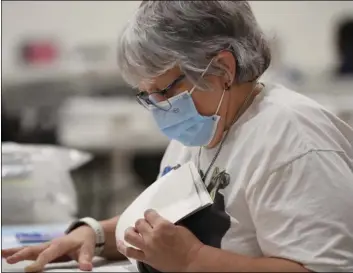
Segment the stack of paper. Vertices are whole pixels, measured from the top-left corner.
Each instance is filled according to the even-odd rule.
[[[144,212],[148,209],[154,209],[163,217],[173,223],[175,223],[212,204],[213,202],[193,162],[189,162],[175,170],[173,170],[157,180],[142,193],[135,200],[123,213],[120,217],[118,223],[116,230],[116,238],[122,241],[127,245],[130,246],[124,239],[125,230],[130,227],[134,227],[137,220],[144,217]],[[134,266],[137,264],[135,260],[129,259]]]

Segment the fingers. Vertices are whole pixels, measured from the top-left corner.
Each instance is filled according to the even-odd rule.
[[[144,216],[147,222],[153,227],[154,227],[160,223],[160,222],[165,221],[155,210],[150,209],[145,211]]]
[[[13,255],[23,249],[25,247],[19,247],[15,248],[12,248],[1,250],[1,254],[2,258],[6,258],[4,259],[8,258],[8,257]]]
[[[59,263],[66,262],[74,260],[77,260],[77,258],[70,257],[72,256],[70,255],[63,255],[63,256],[56,258],[50,262],[53,263]]]
[[[54,260],[51,261],[51,263],[59,263],[71,261],[78,261],[78,255],[79,251],[76,251],[72,252],[68,254],[64,254],[64,255],[54,259]]]
[[[124,237],[124,240],[135,247],[140,249],[143,250],[145,245],[144,242],[144,240],[142,236],[140,236],[134,228],[130,227],[131,228],[126,229]]]
[[[119,252],[125,256],[136,260],[143,261],[144,261],[145,257],[145,255],[143,251],[136,249],[132,247],[129,247],[125,246],[123,242],[119,241],[117,241],[117,248]]]
[[[94,251],[95,247],[94,242],[86,242],[81,248],[79,252],[78,261],[80,270],[85,271],[90,271],[94,268],[93,267],[92,261],[94,256]]]
[[[8,257],[6,260],[9,264],[12,264],[17,263],[24,260],[33,260],[37,259],[38,255],[50,245],[47,242],[46,244],[42,244],[37,246],[23,247],[18,249],[19,251]]]
[[[38,257],[35,262],[25,268],[26,273],[27,272],[37,272],[42,271],[46,264],[50,263],[51,262],[57,258],[62,256],[70,251],[71,246],[70,244],[66,244],[61,242],[52,242],[48,248],[47,248],[38,255]]]
[[[149,233],[152,231],[152,228],[150,224],[144,219],[140,219],[136,221],[135,226],[136,231],[142,235]]]

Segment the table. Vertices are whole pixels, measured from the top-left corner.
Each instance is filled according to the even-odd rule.
[[[2,248],[8,248],[22,246],[16,241],[15,234],[18,232],[38,232],[63,233],[68,226],[68,224],[52,224],[48,225],[41,225],[19,226],[2,226]],[[103,259],[99,258],[94,258],[94,272],[132,272],[136,271],[131,265],[128,261],[114,262],[108,262]],[[46,267],[45,272],[81,272],[77,267],[77,263],[73,261],[72,262],[51,264]],[[30,261],[25,261],[12,265],[7,264],[3,258],[2,260],[2,272],[24,272],[24,268],[32,262]]]

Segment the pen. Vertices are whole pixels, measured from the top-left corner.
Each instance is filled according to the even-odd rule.
[[[169,166],[166,166],[163,171],[161,176],[164,176],[165,175],[172,170],[175,170],[179,168],[180,166],[180,164],[177,164],[177,165],[173,167]]]
[[[65,234],[61,233],[45,233],[35,232],[32,232],[28,233],[16,233],[16,235],[15,235],[18,242],[22,244],[41,243],[48,242]]]

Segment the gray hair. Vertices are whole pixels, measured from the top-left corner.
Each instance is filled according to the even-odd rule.
[[[141,80],[148,80],[163,74],[177,65],[191,82],[202,89],[207,89],[207,83],[200,77],[211,60],[219,52],[226,49],[232,51],[236,60],[236,72],[233,81],[238,84],[253,81],[260,77],[270,65],[271,57],[269,46],[257,22],[247,1],[143,1],[136,13],[124,28],[118,41],[118,65],[121,75],[128,84],[136,87]],[[219,66],[212,64],[207,73],[215,75],[223,75],[224,71]]]

